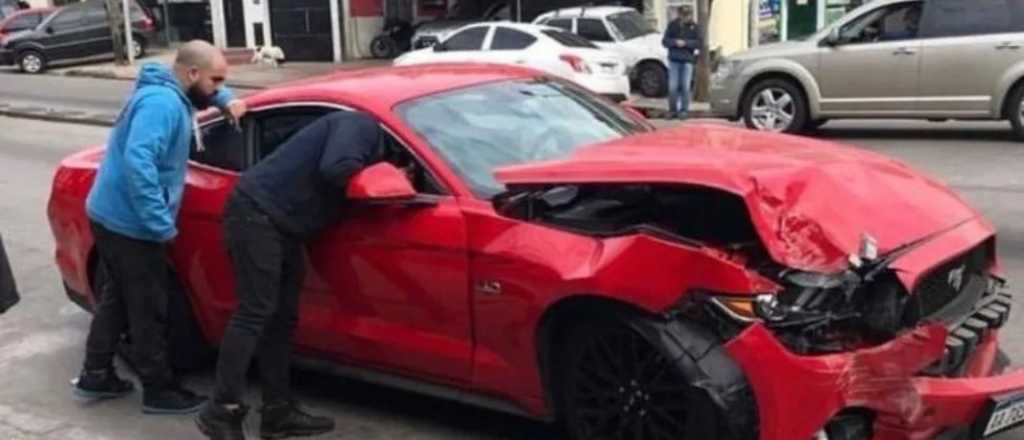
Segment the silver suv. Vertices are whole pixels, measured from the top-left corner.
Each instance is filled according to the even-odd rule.
[[[734,120],[743,118],[748,126],[759,130],[794,133],[817,128],[832,118],[903,118],[936,120],[957,119],[1010,120],[1018,137],[1024,138],[1024,0],[875,0],[856,9],[828,27],[806,39],[759,47],[721,61],[713,77],[711,103],[714,114]]]

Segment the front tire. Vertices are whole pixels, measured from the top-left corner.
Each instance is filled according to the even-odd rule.
[[[743,112],[744,120],[748,128],[760,131],[795,134],[804,131],[808,126],[809,111],[806,98],[800,88],[789,81],[781,79],[769,79],[757,83],[750,90],[743,101]]]
[[[1024,85],[1023,85],[1015,88],[1015,89],[1008,99],[1010,99],[1009,116],[1008,114],[1012,126],[1014,137],[1019,141],[1024,141]]]
[[[22,72],[30,74],[38,74],[45,71],[47,63],[46,58],[39,52],[32,50],[31,50],[20,53],[17,62]]]
[[[379,59],[389,59],[397,56],[398,52],[397,42],[389,36],[378,36],[371,41],[371,53],[374,58]]]
[[[638,333],[623,325],[609,320],[577,325],[570,331],[564,346],[569,348],[560,361],[559,399],[566,430],[572,440],[607,439],[649,439],[698,440],[720,438],[718,415],[712,402],[705,391],[692,387],[677,366]]]

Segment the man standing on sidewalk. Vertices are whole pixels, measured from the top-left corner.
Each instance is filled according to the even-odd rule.
[[[199,430],[213,440],[243,440],[242,423],[248,410],[242,401],[245,378],[254,355],[258,355],[263,391],[261,438],[272,439],[320,434],[333,430],[334,422],[328,418],[313,416],[300,408],[292,397],[289,383],[291,339],[298,317],[299,296],[303,279],[303,241],[315,236],[337,220],[350,178],[363,168],[383,160],[382,131],[375,120],[366,114],[351,112],[336,112],[321,118],[299,132],[267,158],[242,174],[225,207],[225,238],[235,274],[239,303],[223,338],[217,368],[217,386],[212,402],[195,418]]]
[[[128,331],[132,338],[133,358],[143,386],[143,412],[153,414],[177,414],[195,412],[206,399],[180,386],[171,369],[166,352],[166,316],[171,274],[167,259],[167,247],[177,234],[175,223],[184,187],[186,164],[194,128],[194,111],[215,104],[237,121],[246,111],[245,104],[223,88],[228,68],[227,61],[221,52],[206,42],[194,41],[186,44],[178,51],[173,69],[156,63],[142,66],[134,93],[123,109],[111,133],[104,158],[87,199],[86,206],[96,244],[99,263],[112,281],[99,298],[87,340],[84,367],[74,386],[74,393],[80,397],[94,399],[121,397],[134,390],[132,383],[118,378],[113,363],[114,353],[123,332]]]
[[[693,12],[691,6],[679,6],[677,18],[667,26],[663,39],[663,45],[668,49],[669,79],[669,119],[685,119],[689,113],[691,91],[690,87],[694,72],[694,68],[699,51],[703,45],[702,31],[693,19]]]

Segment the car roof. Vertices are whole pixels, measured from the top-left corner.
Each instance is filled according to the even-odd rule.
[[[383,67],[344,71],[285,84],[255,95],[252,104],[258,106],[291,101],[308,102],[335,102],[357,107],[363,110],[384,113],[390,112],[392,108],[403,102],[417,98],[464,88],[496,82],[537,77],[544,74],[526,68],[503,65],[466,63],[434,64],[394,67]]]
[[[636,11],[635,9],[629,7],[613,6],[595,6],[593,7],[577,7],[560,9],[543,14],[541,18],[566,17],[576,17],[601,18],[618,13]]]

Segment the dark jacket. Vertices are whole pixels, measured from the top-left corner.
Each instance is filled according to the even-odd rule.
[[[336,112],[323,117],[301,130],[274,151],[271,155],[242,174],[238,183],[238,190],[253,199],[281,230],[298,238],[308,238],[320,232],[336,220],[339,209],[344,205],[347,185],[352,176],[367,166],[380,161],[383,155],[381,141],[382,132],[374,119],[364,113]]]
[[[662,45],[668,49],[669,53],[668,57],[670,62],[687,62],[692,63],[696,61],[697,57],[697,52],[703,47],[703,34],[700,26],[693,22],[684,23],[677,19],[671,22],[667,27],[663,37]],[[678,47],[675,43],[676,40],[684,40],[686,43],[685,47]]]
[[[18,303],[20,299],[15,282],[9,261],[2,241],[2,237],[0,237],[0,315]]]

